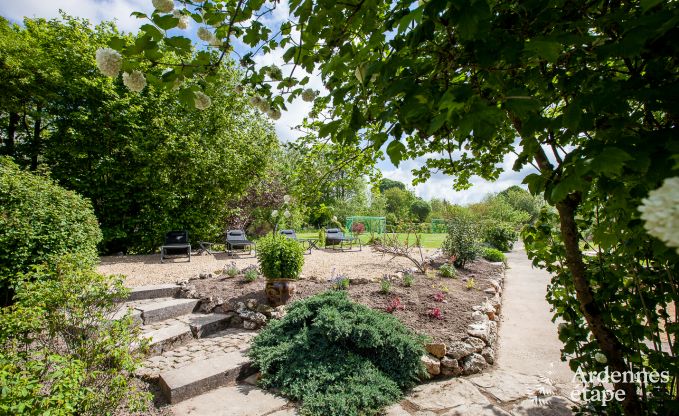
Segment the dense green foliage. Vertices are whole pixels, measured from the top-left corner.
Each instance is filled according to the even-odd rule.
[[[344,291],[331,291],[293,303],[283,319],[270,322],[261,333],[254,338],[249,355],[262,373],[261,384],[266,387],[279,389],[281,393],[302,402],[302,415],[349,416],[378,414],[379,409],[398,400],[402,390],[413,386],[425,373],[420,357],[424,354],[423,340],[417,337],[393,316],[373,310],[350,301]]]
[[[492,247],[502,252],[510,251],[513,247],[514,242],[518,239],[518,233],[516,232],[511,224],[502,222],[489,222],[485,224],[483,232],[484,236],[484,241]]]
[[[75,191],[91,200],[103,233],[102,251],[106,253],[127,252],[152,252],[162,243],[164,234],[171,229],[187,229],[194,240],[213,241],[224,229],[237,225],[226,223],[233,211],[228,203],[239,198],[242,192],[264,175],[278,142],[269,123],[247,104],[247,99],[233,92],[239,74],[231,67],[222,68],[213,82],[202,84],[212,97],[212,106],[204,111],[189,111],[177,102],[172,89],[149,86],[141,93],[130,92],[121,82],[101,75],[95,65],[94,55],[97,48],[104,46],[118,33],[112,24],[103,24],[94,28],[82,20],[66,17],[61,20],[26,19],[23,28],[0,21],[0,45],[5,45],[1,58],[0,77],[4,93],[0,105],[1,139],[0,152],[13,156],[17,162],[36,168],[40,163],[49,164],[52,178],[66,188]],[[178,59],[168,54],[167,61]],[[162,68],[153,69],[158,76]]]
[[[130,352],[130,345],[138,341],[139,330],[130,317],[114,321],[108,319],[117,308],[116,302],[127,294],[120,277],[103,277],[88,267],[89,260],[74,256],[66,256],[48,265],[41,265],[25,275],[16,287],[15,304],[0,311],[0,414],[25,415],[45,414],[64,415],[97,415],[110,414],[124,402],[133,409],[144,403],[145,396],[131,385],[131,375],[142,359],[141,350]]]
[[[455,278],[456,276],[456,271],[455,267],[451,264],[447,263],[444,263],[439,269],[439,273],[442,277],[447,278]]]
[[[414,170],[418,181],[425,181],[435,172],[454,175],[457,188],[469,187],[472,175],[496,180],[508,155],[517,155],[513,168],[518,171],[530,165],[537,170],[525,179],[532,194],[541,194],[557,211],[561,239],[551,239],[543,228],[529,234],[528,247],[536,262],[557,272],[558,299],[573,300],[572,321],[582,322],[581,339],[593,339],[592,350],[599,348],[612,371],[645,370],[653,361],[661,368],[672,368],[672,385],[677,386],[677,332],[665,324],[665,305],[679,301],[676,277],[677,254],[643,232],[636,208],[643,197],[669,177],[679,176],[677,134],[677,98],[679,45],[676,41],[679,3],[656,1],[610,2],[561,1],[413,1],[329,2],[321,0],[290,1],[290,19],[268,29],[253,18],[242,26],[231,24],[259,12],[263,4],[259,0],[218,2],[208,0],[197,5],[204,18],[219,28],[215,35],[229,47],[234,36],[254,49],[240,61],[247,70],[248,93],[262,95],[276,107],[285,107],[284,95],[300,96],[308,79],[273,82],[255,67],[254,53],[284,47],[283,61],[321,75],[329,93],[316,98],[315,116],[322,114],[321,139],[362,148],[385,149],[395,165],[408,158],[425,157],[425,165]],[[626,395],[621,405],[612,402],[605,412],[638,415],[656,412],[675,392],[659,390],[648,394],[627,380],[613,384]],[[583,255],[581,242],[590,230],[593,244],[602,250],[596,263]],[[130,47],[120,49],[134,56],[153,52],[169,42],[164,40],[137,51]],[[671,351],[659,349],[657,332],[663,327],[673,342]],[[630,308],[630,304],[645,303],[644,293],[652,293],[651,308]],[[190,73],[204,70],[205,64],[196,56]],[[593,357],[582,356],[579,362],[598,369]],[[556,309],[565,308],[563,301],[555,301]],[[616,313],[627,307],[628,314]]]
[[[278,278],[295,279],[299,278],[304,262],[304,250],[301,244],[294,240],[273,233],[264,237],[258,241],[256,254],[259,261],[261,271],[265,277],[273,279]]]
[[[506,257],[503,252],[497,249],[488,247],[484,247],[481,251],[482,257],[487,260],[493,262],[502,262],[506,261]]]
[[[431,211],[431,207],[429,203],[421,199],[417,199],[411,203],[410,212],[421,222],[425,222],[429,215]]]
[[[91,266],[97,261],[97,245],[101,240],[101,232],[93,212],[91,203],[74,192],[63,189],[47,177],[22,170],[7,157],[0,157],[0,304],[11,302],[11,288],[16,284],[16,273],[27,272],[34,265],[52,261],[65,254],[76,254]]]
[[[455,266],[460,267],[464,267],[467,263],[476,259],[479,252],[479,246],[480,232],[479,225],[475,219],[469,215],[459,215],[449,220],[447,224],[447,235],[441,247],[445,255],[453,258]]]

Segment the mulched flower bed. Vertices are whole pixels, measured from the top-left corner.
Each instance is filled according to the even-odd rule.
[[[481,304],[485,298],[493,296],[483,292],[490,286],[488,278],[504,272],[500,264],[479,260],[470,264],[464,269],[457,269],[457,278],[441,278],[434,269],[426,275],[416,273],[411,287],[404,286],[401,273],[389,276],[390,288],[389,293],[383,293],[381,281],[372,282],[365,279],[352,279],[347,291],[352,300],[377,310],[386,311],[391,306],[401,306],[391,312],[408,327],[418,333],[429,336],[433,342],[451,343],[465,337],[468,325],[472,323],[471,312],[473,306]],[[195,291],[192,297],[217,299],[227,304],[232,305],[254,299],[261,304],[266,303],[266,298],[264,293],[265,279],[261,277],[253,282],[246,282],[241,275],[231,278],[224,274],[190,281],[191,290]],[[334,282],[326,280],[309,280],[303,279],[296,282],[297,289],[292,301],[298,300],[333,288]],[[475,283],[474,288],[467,289],[467,281],[473,278]],[[439,309],[441,319],[432,316],[435,308]]]

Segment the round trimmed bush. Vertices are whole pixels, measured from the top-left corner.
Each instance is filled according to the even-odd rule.
[[[504,252],[510,251],[513,247],[514,242],[518,239],[518,234],[509,223],[498,222],[498,223],[489,224],[485,227],[484,234],[485,242],[492,247]]]
[[[94,265],[97,260],[97,245],[103,238],[90,201],[75,193],[59,186],[47,177],[21,170],[10,158],[0,158],[0,303],[10,303],[11,290],[16,274],[29,271],[32,265],[51,262],[65,254],[77,255],[87,265]]]
[[[494,248],[484,247],[482,253],[483,258],[489,261],[494,262],[503,262],[506,260],[506,256],[499,250]]]
[[[399,400],[403,390],[413,386],[427,373],[419,359],[424,353],[424,339],[416,335],[393,316],[350,301],[345,291],[330,291],[293,303],[283,319],[271,321],[254,340],[248,354],[262,374],[261,385],[266,388],[275,388],[288,397],[302,402],[301,415],[343,416],[376,415],[381,408]]]
[[[271,279],[283,278],[290,279],[298,279],[304,263],[304,250],[301,244],[296,241],[277,234],[271,234],[257,241],[257,255],[262,273],[266,278]]]

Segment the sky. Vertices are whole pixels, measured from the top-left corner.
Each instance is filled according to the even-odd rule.
[[[0,0],[0,15],[14,22],[21,22],[24,17],[41,17],[48,18],[59,17],[59,9],[70,15],[86,18],[95,23],[105,20],[116,20],[118,27],[123,31],[136,32],[143,21],[129,15],[135,10],[150,14],[153,10],[150,0]],[[418,196],[428,200],[432,198],[444,198],[454,203],[463,204],[478,202],[490,193],[498,192],[512,185],[521,185],[521,180],[532,170],[528,169],[515,173],[511,168],[515,159],[515,155],[508,155],[503,163],[504,173],[493,183],[477,178],[472,179],[473,186],[468,190],[458,191],[453,190],[453,179],[447,175],[435,174],[426,183],[412,186],[412,169],[419,167],[423,164],[422,158],[404,162],[397,167],[390,163],[387,158],[379,163],[378,167],[384,177],[403,182],[411,188]],[[300,125],[312,105],[297,98],[275,123],[275,129],[282,142],[293,140],[301,134],[294,127]],[[282,0],[268,19],[269,24],[274,25],[288,18],[289,9],[287,0]],[[255,62],[259,65],[282,64],[283,49],[278,49],[269,54],[255,56]],[[309,87],[320,91],[324,91],[320,77],[311,75]],[[192,25],[187,30],[191,38],[196,39],[195,32],[198,26],[192,21]],[[236,44],[235,51],[242,50],[243,46]]]

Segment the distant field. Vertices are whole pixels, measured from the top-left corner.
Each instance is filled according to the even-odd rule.
[[[421,243],[424,248],[440,248],[442,243],[445,238],[446,234],[442,233],[436,234],[420,234],[421,238]],[[318,238],[318,232],[305,232],[297,234],[298,238]],[[370,234],[364,234],[359,237],[363,243],[367,243],[370,237]],[[405,241],[407,234],[399,233],[398,235],[401,241]],[[414,235],[410,233],[410,242],[413,243],[415,239]]]

